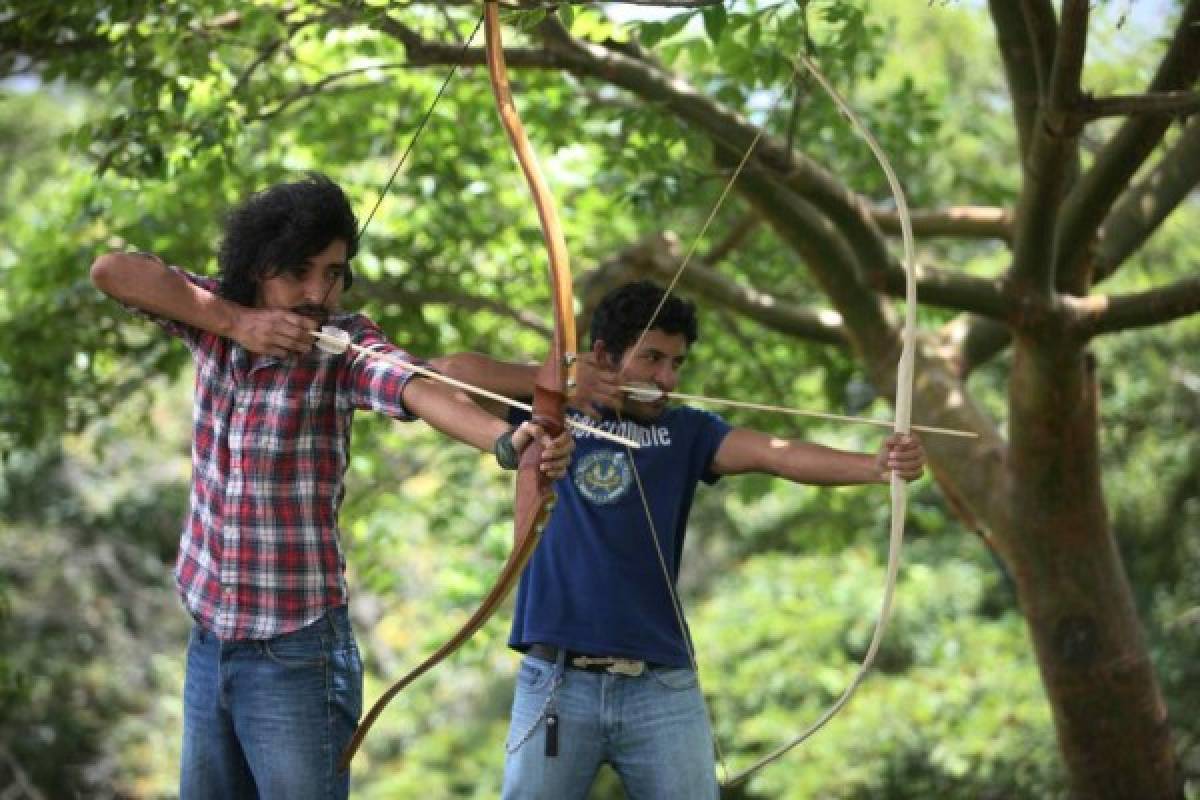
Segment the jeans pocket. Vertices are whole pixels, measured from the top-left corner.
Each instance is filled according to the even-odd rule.
[[[539,727],[550,705],[554,690],[553,678],[556,666],[527,655],[522,661],[517,677],[511,713],[509,730],[505,745],[506,752],[511,755],[521,749],[525,743],[531,739]]]
[[[331,701],[337,713],[349,723],[351,734],[362,714],[363,690],[363,668],[360,654],[355,642],[351,639],[339,643],[331,652]]]
[[[263,641],[263,651],[268,658],[280,666],[295,668],[322,666],[326,663],[326,644],[316,630],[316,626],[323,624],[323,619],[297,631]]]
[[[522,660],[517,677],[517,683],[520,688],[526,691],[539,692],[545,689],[549,684],[554,673],[555,665],[526,655]]]
[[[688,690],[696,687],[698,683],[696,673],[690,668],[664,668],[651,669],[649,674],[658,684],[664,688],[677,691]]]

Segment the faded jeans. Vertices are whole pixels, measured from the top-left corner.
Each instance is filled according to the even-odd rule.
[[[238,800],[248,798],[291,800],[341,800],[348,796],[349,774],[337,774],[337,759],[353,733],[362,709],[362,665],[345,607],[339,607],[301,630],[262,641],[223,642],[198,625],[193,627],[188,649],[184,697],[184,727],[180,784],[180,800]]]
[[[519,669],[508,738],[503,794],[504,800],[569,800],[585,797],[602,763],[608,762],[617,773],[630,800],[701,800],[718,797],[713,748],[708,717],[695,674],[691,669],[655,667],[636,677],[569,669],[526,655]],[[557,756],[547,756],[547,717],[557,719]]]

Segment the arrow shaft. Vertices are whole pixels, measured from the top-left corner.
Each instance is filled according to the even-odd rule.
[[[344,347],[366,357],[388,362],[425,377],[527,412],[532,413],[531,405],[442,374],[436,371],[413,363],[390,353],[381,352],[320,331],[311,331],[312,335],[318,340],[339,348]],[[594,436],[636,449],[641,446],[632,440],[571,419],[566,419],[567,426],[589,433]]]
[[[856,416],[844,415],[765,404],[675,392],[659,392],[668,398],[685,401],[722,405],[730,407],[838,421],[871,425],[887,428],[893,427],[893,422]],[[911,429],[927,433],[977,439],[979,433],[931,426],[912,424]],[[622,386],[623,391],[636,394],[647,390],[638,387]]]

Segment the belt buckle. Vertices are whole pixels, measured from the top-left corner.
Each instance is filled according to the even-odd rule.
[[[645,662],[640,660],[611,657],[576,656],[571,659],[570,664],[574,667],[584,669],[594,666],[603,666],[606,672],[631,677],[637,677],[645,672]]]
[[[630,677],[639,677],[645,670],[645,662],[640,660],[627,659],[621,658],[614,658],[607,668],[608,673],[624,675]]]

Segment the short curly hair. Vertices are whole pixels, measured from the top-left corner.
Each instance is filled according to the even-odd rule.
[[[689,347],[698,339],[698,324],[694,304],[675,295],[669,295],[664,303],[665,289],[650,281],[638,281],[624,284],[606,294],[593,312],[590,327],[591,342],[603,341],[610,356],[619,361],[647,327],[669,334],[683,334]]]
[[[306,178],[295,182],[277,184],[252,195],[233,210],[226,219],[223,238],[218,253],[218,262],[221,272],[219,294],[226,299],[248,306],[254,305],[257,286],[263,280],[299,266],[340,238],[347,244],[347,261],[356,254],[358,246],[357,220],[342,189],[325,175],[310,172]],[[352,273],[347,269],[344,276],[344,289],[352,284]]]

